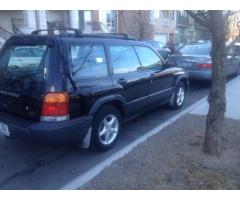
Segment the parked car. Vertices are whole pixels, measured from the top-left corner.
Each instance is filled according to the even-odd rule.
[[[152,47],[144,42],[133,40],[125,36],[107,35],[90,35],[84,34],[40,35],[35,32],[33,35],[13,36],[6,42],[0,55],[0,133],[10,138],[17,138],[51,142],[67,142],[80,143],[90,141],[90,145],[100,151],[106,151],[113,147],[118,139],[122,128],[122,124],[138,116],[147,110],[168,103],[172,108],[179,109],[183,105],[188,84],[187,74],[183,69],[174,67],[165,69],[162,59]],[[20,50],[34,51],[35,47],[43,50],[36,60],[28,59],[24,62],[15,60],[15,68],[11,66],[11,61],[16,55],[16,51]]]
[[[235,56],[239,56],[240,58],[240,42],[236,42],[238,43],[235,43],[232,49],[234,55],[235,53]]]
[[[0,43],[0,51],[3,46],[4,44],[1,40]]]
[[[196,79],[211,80],[212,78],[212,64],[210,54],[211,48],[211,44],[212,43],[209,42],[205,43],[194,43],[185,45],[178,50],[175,54],[169,57],[168,62],[169,67],[174,66],[180,67],[186,70],[189,74],[189,79]],[[231,49],[228,53],[226,60],[225,66],[226,76],[237,75],[240,73],[240,61],[238,56],[232,54],[232,50]]]
[[[152,40],[144,40],[145,42],[149,44],[154,48],[155,48],[160,55],[161,55],[164,60],[166,60],[171,53],[170,49],[168,48],[162,43],[158,41]]]

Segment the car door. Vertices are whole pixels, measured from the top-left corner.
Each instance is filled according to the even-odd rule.
[[[109,51],[110,63],[112,71],[112,76],[113,84],[115,89],[115,93],[117,93],[123,96],[127,102],[126,107],[126,113],[129,115],[135,114],[138,112],[143,110],[142,108],[146,106],[147,102],[148,88],[148,81],[146,75],[143,71],[135,51],[133,46],[127,45],[119,45],[113,44],[115,45],[109,45],[108,49]]]
[[[96,42],[93,43],[89,41],[83,42],[79,41],[74,41],[73,43],[69,43],[68,48],[69,66],[71,70],[72,77],[75,83],[77,90],[73,90],[72,85],[69,81],[68,86],[68,92],[70,96],[70,112],[72,116],[83,115],[87,113],[94,103],[102,97],[109,95],[113,89],[112,80],[109,74],[104,44]]]
[[[164,103],[162,102],[168,101],[172,93],[173,89],[174,79],[172,74],[172,70],[164,68],[162,59],[159,56],[154,50],[147,46],[135,46],[135,48],[142,66],[148,78],[150,85],[149,83],[149,88],[148,90],[149,96],[148,100],[149,104]]]

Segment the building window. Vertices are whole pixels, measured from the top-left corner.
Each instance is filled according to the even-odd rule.
[[[111,32],[114,32],[113,28],[114,30],[116,27],[116,12],[114,11],[107,11],[106,14],[106,23],[107,27],[111,29]]]
[[[165,10],[163,10],[162,13],[162,18],[167,19],[169,18],[169,11]]]
[[[92,22],[91,11],[84,11],[84,27],[85,31],[92,31]]]
[[[170,11],[170,20],[174,21],[175,18],[174,13],[175,15],[174,11]]]

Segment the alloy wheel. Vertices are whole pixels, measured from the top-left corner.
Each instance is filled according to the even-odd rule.
[[[98,133],[100,140],[102,144],[107,145],[111,144],[116,138],[118,134],[119,130],[119,123],[118,119],[115,115],[111,114],[110,114],[103,118],[103,119],[100,125]]]
[[[176,102],[178,106],[181,106],[183,104],[185,96],[185,89],[183,87],[179,87],[179,90],[177,92],[177,98]]]

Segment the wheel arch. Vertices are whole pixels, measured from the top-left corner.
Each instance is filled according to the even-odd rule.
[[[186,90],[188,89],[189,85],[189,81],[187,77],[185,76],[180,76],[176,79],[175,83],[175,87],[179,82],[183,82],[185,84]]]
[[[102,106],[107,105],[112,105],[118,109],[123,116],[124,114],[124,106],[126,103],[126,101],[124,97],[120,95],[112,95],[104,97],[103,97],[96,101],[90,110],[89,114],[92,115],[94,115]]]

